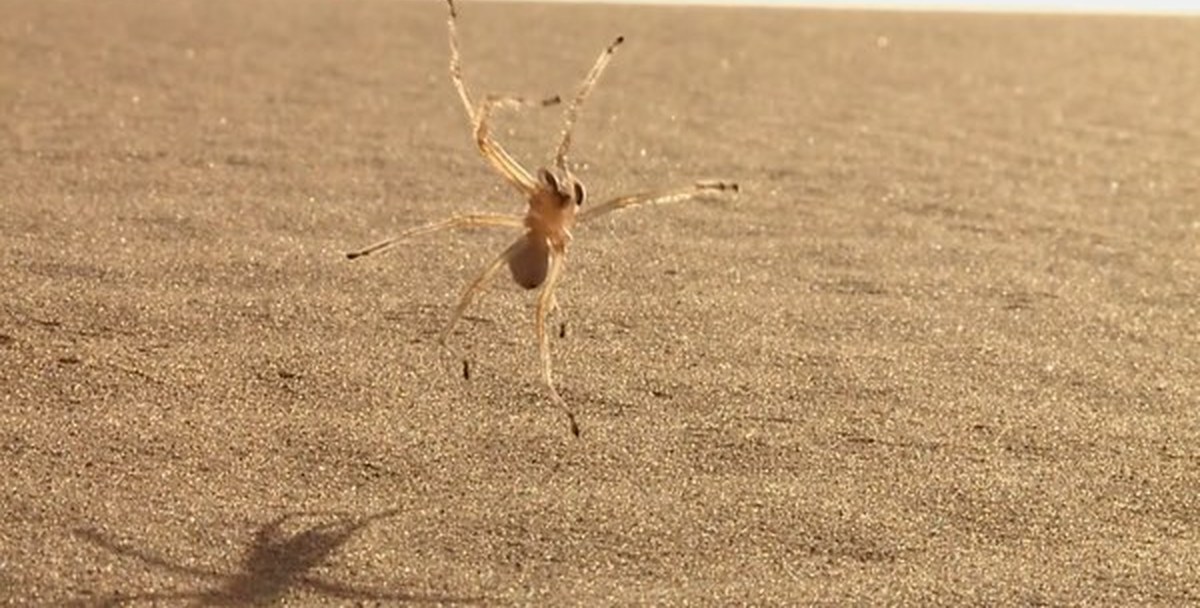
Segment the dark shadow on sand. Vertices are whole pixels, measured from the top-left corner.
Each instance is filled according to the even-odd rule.
[[[396,509],[361,517],[325,512],[298,512],[281,515],[260,527],[245,552],[238,570],[228,573],[184,565],[105,534],[93,528],[76,529],[74,534],[82,540],[123,557],[133,558],[154,568],[189,577],[211,581],[210,585],[192,590],[149,592],[128,594],[117,592],[106,597],[77,600],[73,605],[105,607],[139,603],[177,602],[197,606],[258,606],[275,604],[294,591],[304,591],[328,598],[350,601],[382,601],[402,603],[479,604],[484,598],[459,598],[418,594],[344,584],[313,574],[312,570],[324,564],[361,530],[372,522],[394,516]],[[319,518],[318,523],[304,523],[291,533],[286,528],[300,519]]]

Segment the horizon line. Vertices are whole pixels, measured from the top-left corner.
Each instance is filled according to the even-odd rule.
[[[999,0],[983,1],[961,0],[925,0],[916,2],[900,0],[846,1],[828,0],[549,0],[477,0],[475,1],[561,4],[608,4],[658,6],[681,6],[772,8],[897,12],[936,12],[1002,14],[1150,16],[1200,17],[1200,7],[1193,3],[1168,0],[1150,0],[1143,2],[1131,2],[1127,0],[1113,0],[1090,2],[1075,0],[1059,0],[1055,2],[1035,2],[1027,0]]]

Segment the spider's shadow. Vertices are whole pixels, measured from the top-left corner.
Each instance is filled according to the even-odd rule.
[[[359,587],[330,580],[310,572],[325,563],[361,530],[372,522],[396,515],[397,510],[390,510],[362,517],[333,513],[295,512],[281,515],[257,529],[252,543],[247,547],[237,571],[228,573],[178,563],[160,555],[114,538],[93,528],[75,529],[75,535],[82,540],[120,556],[135,559],[151,567],[187,577],[212,581],[209,586],[196,589],[125,594],[120,592],[92,601],[79,601],[76,605],[106,607],[137,603],[185,602],[197,606],[225,606],[266,605],[276,603],[296,589],[333,599],[352,601],[384,601],[414,603],[479,603],[483,598],[460,598],[421,595],[380,589]],[[303,518],[322,518],[316,523],[297,523]]]

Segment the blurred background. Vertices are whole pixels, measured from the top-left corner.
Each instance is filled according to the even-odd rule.
[[[1194,1],[1178,0],[1153,0],[1136,2],[1131,0],[1057,0],[1045,2],[1036,2],[1028,0],[877,0],[661,0],[654,1],[640,0],[608,0],[609,2],[633,4],[666,4],[695,5],[798,6],[849,9],[916,10],[991,12],[1093,13],[1163,14],[1200,15],[1200,4]],[[573,1],[569,0],[544,0],[552,2]]]

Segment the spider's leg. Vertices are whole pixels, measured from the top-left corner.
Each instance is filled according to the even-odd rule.
[[[496,108],[518,109],[528,107],[556,105],[561,99],[556,96],[537,101],[531,101],[520,97],[489,95],[479,103],[473,118],[473,131],[477,146],[484,159],[523,195],[528,196],[537,190],[538,184],[530,172],[510,155],[490,134],[490,121]]]
[[[552,375],[552,365],[549,338],[546,331],[546,318],[554,298],[554,293],[563,268],[565,257],[565,252],[552,249],[550,255],[550,266],[546,280],[538,299],[536,315],[536,330],[542,369],[542,379],[554,404],[565,413],[568,418],[572,434],[578,438],[580,431],[574,413],[559,394],[554,385]]]
[[[484,268],[464,290],[456,306],[454,313],[439,338],[439,342],[444,346],[450,334],[465,311],[477,296],[481,294],[491,279],[502,267],[525,243],[525,235],[515,241],[503,252]]]
[[[461,75],[461,60],[458,46],[456,20],[457,15],[453,0],[447,0],[449,11],[448,25],[451,54],[451,59],[449,68],[451,77],[472,125],[476,123],[474,106]]]
[[[227,575],[216,571],[175,563],[162,556],[147,550],[140,549],[129,544],[116,540],[93,528],[81,528],[74,531],[75,535],[92,544],[120,556],[133,558],[153,567],[159,568],[172,574],[213,579],[225,578]]]
[[[567,164],[567,157],[571,143],[572,133],[580,107],[584,102],[598,81],[603,71],[610,61],[616,49],[624,40],[624,36],[619,36],[601,53],[581,84],[574,98],[564,112],[564,125],[560,142],[555,155],[555,166],[564,174],[568,173]]]
[[[474,227],[495,227],[518,228],[523,227],[523,220],[520,216],[512,215],[488,213],[470,213],[457,215],[444,220],[416,227],[403,232],[398,235],[360,250],[346,253],[347,257],[352,259],[386,250],[404,240],[421,235],[451,229]]]
[[[502,97],[490,97],[481,102],[477,108],[473,103],[462,76],[461,57],[458,45],[456,21],[457,15],[453,0],[447,0],[449,10],[448,25],[451,56],[449,69],[452,80],[471,124],[478,149],[485,160],[523,194],[527,196],[537,189],[537,184],[529,171],[522,166],[497,142],[490,135],[489,118],[492,108],[496,106],[520,107],[531,105],[553,105],[560,100],[554,97],[538,102],[528,102],[514,98]]]
[[[582,222],[596,218],[618,210],[639,206],[661,204],[685,201],[717,193],[735,193],[739,191],[739,187],[735,182],[709,181],[697,183],[691,187],[674,190],[633,194],[612,199],[598,205],[583,208],[577,215],[577,221]]]

